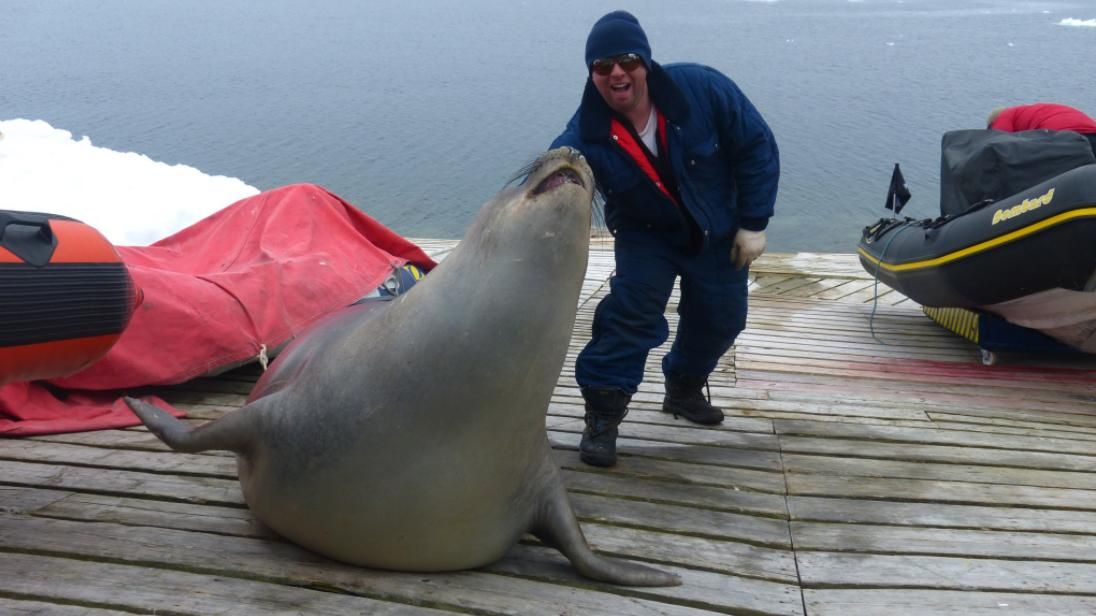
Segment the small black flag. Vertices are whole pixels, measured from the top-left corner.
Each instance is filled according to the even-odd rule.
[[[898,163],[895,163],[894,169],[890,183],[885,208],[894,210],[897,215],[900,211],[911,198],[911,194],[906,185]]]

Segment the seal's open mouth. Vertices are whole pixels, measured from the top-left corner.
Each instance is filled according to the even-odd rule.
[[[573,183],[578,185],[584,187],[585,185],[579,173],[571,167],[563,167],[550,175],[539,183],[532,192],[533,195],[538,195],[549,191],[568,183]]]

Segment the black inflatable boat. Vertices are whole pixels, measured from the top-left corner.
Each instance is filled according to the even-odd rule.
[[[1096,164],[1089,164],[1063,173],[1016,194],[994,202],[979,204],[957,215],[947,215],[928,220],[882,219],[864,229],[858,249],[861,265],[877,279],[924,306],[978,308],[1057,288],[1089,292],[1096,275]]]
[[[1096,145],[1080,134],[1067,131],[1027,131],[1015,134],[991,130],[965,130],[946,132],[942,140],[940,216],[934,219],[884,218],[864,229],[858,248],[860,263],[874,277],[920,304],[931,319],[980,345],[985,363],[993,363],[995,350],[1078,351],[1096,354]],[[896,165],[886,205],[897,213],[910,197]]]

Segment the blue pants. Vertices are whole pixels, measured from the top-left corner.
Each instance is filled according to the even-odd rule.
[[[731,240],[713,242],[700,254],[689,254],[671,245],[663,234],[652,232],[621,232],[617,235],[615,243],[616,272],[610,281],[610,293],[595,310],[591,339],[576,361],[576,381],[580,387],[600,389],[615,388],[634,394],[642,380],[645,362],[650,351],[668,340],[669,328],[664,313],[677,275],[681,276],[678,330],[670,351],[662,360],[662,370],[668,379],[689,378],[704,379],[713,371],[719,358],[726,353],[745,326],[747,310],[748,268],[736,270],[730,260]]]

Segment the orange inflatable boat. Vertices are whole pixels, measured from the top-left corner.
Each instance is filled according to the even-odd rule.
[[[56,215],[0,210],[0,385],[14,381],[32,380],[70,375],[99,359],[114,345],[129,322],[140,296],[125,265],[111,243],[93,228],[79,221]]]

